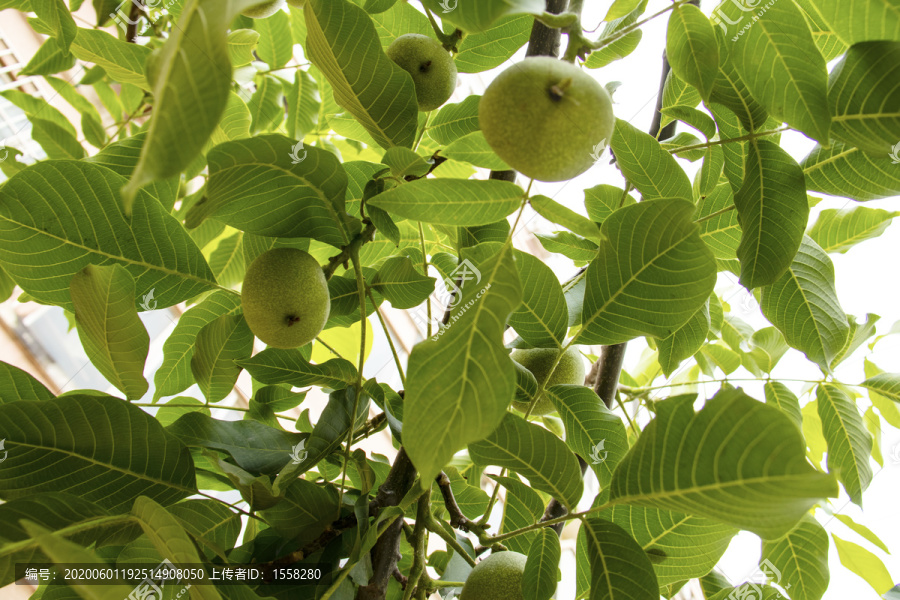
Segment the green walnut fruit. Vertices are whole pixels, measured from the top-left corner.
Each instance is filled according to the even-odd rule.
[[[523,554],[512,551],[495,552],[475,566],[469,575],[466,581],[460,596],[460,600],[523,600],[523,595],[521,583],[527,559]]]
[[[555,385],[566,384],[584,385],[585,367],[580,353],[575,347],[570,347],[563,355],[555,369],[551,375],[550,370],[559,355],[559,349],[519,349],[512,351],[511,358],[530,371],[535,377],[539,386],[546,382],[545,388]],[[546,394],[540,394],[531,415],[544,415],[554,411],[555,407]],[[528,402],[513,401],[513,408],[525,413],[529,406]]]
[[[286,0],[269,0],[249,7],[242,12],[242,15],[251,18],[257,19],[262,18],[266,18],[274,14],[283,8],[286,4]]]
[[[253,334],[272,348],[296,348],[311,342],[323,329],[328,318],[330,309],[330,297],[327,283],[322,268],[310,254],[294,248],[276,248],[263,253],[254,260],[246,272],[242,290],[241,299],[244,317]]]
[[[450,55],[439,42],[427,36],[419,34],[406,34],[400,36],[391,43],[387,50],[388,57],[411,75],[414,82],[419,111],[429,111],[438,108],[448,100],[455,90],[457,81],[457,68]]]
[[[511,66],[495,78],[486,90],[479,103],[479,122],[486,140],[495,153],[511,167],[528,177],[542,181],[563,181],[576,177],[590,168],[611,140],[615,124],[611,99],[603,86],[580,68],[572,64],[547,57],[531,57]]]

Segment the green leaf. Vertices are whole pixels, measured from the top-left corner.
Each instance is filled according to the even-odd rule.
[[[762,127],[768,117],[766,109],[754,98],[740,74],[729,60],[723,60],[719,67],[710,96],[710,101],[723,105],[734,113],[747,131],[754,131]],[[730,42],[722,40],[726,44]]]
[[[750,141],[743,185],[735,195],[734,200],[742,233],[741,242],[737,249],[737,255],[741,263],[741,284],[750,289],[774,283],[786,272],[800,247],[809,213],[803,174],[800,168],[787,152],[772,141],[756,139]]]
[[[46,556],[55,563],[66,564],[96,565],[101,568],[109,566],[95,551],[84,548],[59,534],[53,533],[29,520],[25,520],[23,525],[31,538],[35,539]],[[104,585],[90,585],[73,581],[68,583],[78,594],[82,598],[89,600],[115,600],[125,597],[134,590],[125,585],[108,583]]]
[[[725,179],[721,179],[711,193],[699,199],[697,210],[695,214],[700,230],[700,236],[709,247],[717,259],[727,260],[736,258],[741,238],[741,229],[736,210],[724,210],[734,206],[734,195],[730,183]]]
[[[8,501],[44,492],[69,492],[114,513],[128,511],[137,496],[147,496],[163,504],[170,504],[196,491],[194,468],[189,451],[178,439],[167,433],[155,419],[139,408],[119,399],[106,396],[73,395],[40,403],[16,402],[0,405],[0,439],[5,439],[9,456],[0,466],[0,497]]]
[[[510,169],[509,165],[497,156],[488,144],[483,133],[479,130],[468,134],[454,141],[442,150],[442,154],[451,159],[468,163],[474,166],[501,171]]]
[[[900,174],[888,156],[880,157],[870,156],[858,149],[834,141],[829,149],[825,149],[818,145],[800,162],[806,178],[807,189],[836,196],[841,196],[860,201],[865,201],[900,195]]]
[[[262,19],[255,19],[253,24],[254,28],[259,34],[259,43],[256,53],[262,61],[268,64],[271,70],[278,70],[289,62],[292,57],[293,45],[291,34],[290,19],[285,11],[279,10],[269,17]]]
[[[864,580],[878,593],[882,593],[892,589],[893,581],[887,569],[881,560],[874,554],[859,545],[844,540],[832,534],[841,564],[849,570]]]
[[[283,95],[283,86],[275,77],[268,75],[260,77],[254,93],[247,102],[251,115],[250,131],[254,134],[260,133],[275,128],[280,123],[284,116]]]
[[[827,252],[833,252],[844,253],[860,242],[880,236],[900,213],[857,206],[846,209],[826,209],[821,212],[817,220],[809,232],[810,237]]]
[[[671,376],[684,360],[694,355],[700,348],[706,340],[709,331],[710,321],[708,305],[704,304],[690,318],[684,325],[667,337],[659,340],[657,344],[659,352],[659,363],[667,377]]]
[[[866,379],[861,385],[868,389],[894,401],[900,403],[900,375],[891,373],[882,373]]]
[[[788,345],[805,353],[809,359],[827,370],[832,359],[843,347],[849,334],[849,326],[836,294],[833,264],[826,253],[808,237],[804,236],[800,249],[789,268],[776,282],[761,289],[760,306],[763,313],[783,334]]]
[[[807,514],[802,519],[796,528],[783,537],[775,540],[764,540],[762,546],[762,559],[767,560],[779,570],[781,577],[777,583],[790,591],[792,600],[821,600],[829,584],[828,554],[829,544],[827,532],[813,517]]]
[[[0,361],[0,403],[23,400],[30,401],[42,401],[54,399],[53,394],[41,383],[27,372],[4,362]]]
[[[260,32],[249,29],[236,29],[228,34],[227,41],[229,54],[232,66],[237,67],[244,66],[250,64],[254,59],[253,53],[259,42]]]
[[[742,188],[745,172],[745,164],[747,160],[749,141],[734,141],[746,134],[746,132],[737,116],[722,105],[711,103],[709,107],[710,112],[714,115],[719,131],[720,138],[728,142],[721,145],[725,161],[723,168],[723,173],[731,185],[733,192],[737,193]]]
[[[423,481],[431,481],[456,452],[491,433],[499,424],[513,398],[515,387],[514,365],[503,345],[504,326],[508,316],[521,302],[522,289],[514,261],[511,245],[491,243],[490,248],[495,254],[472,265],[475,278],[462,283],[457,306],[452,312],[447,326],[431,339],[415,345],[409,358],[404,405],[404,444]]]
[[[46,40],[34,54],[26,65],[20,70],[20,75],[24,76],[33,75],[50,75],[71,69],[75,66],[76,61],[76,57],[68,51],[60,48],[59,44],[56,39],[52,38]]]
[[[478,115],[479,102],[481,97],[477,95],[471,95],[459,104],[447,104],[439,110],[429,124],[427,132],[430,137],[440,144],[447,145],[473,132],[480,130]]]
[[[834,478],[814,470],[806,461],[805,442],[795,424],[779,410],[756,401],[737,390],[720,391],[697,414],[692,410],[693,396],[676,397],[657,403],[657,414],[616,470],[611,485],[610,501],[675,511],[705,517],[751,531],[766,539],[786,534],[819,498],[837,496],[837,487]]]
[[[342,442],[346,441],[351,427],[360,427],[368,414],[369,404],[368,397],[364,395],[357,399],[355,387],[348,388],[330,393],[328,403],[316,423],[305,445],[295,446],[291,463],[285,466],[275,479],[273,490],[276,495],[280,494],[297,480],[297,476],[304,473],[341,447]],[[355,420],[352,415],[355,403],[357,411]]]
[[[39,143],[50,159],[81,159],[86,155],[83,147],[76,137],[63,128],[53,122],[31,116],[32,130],[31,135],[34,140]]]
[[[824,20],[812,0],[794,0],[802,11],[809,27],[812,33],[817,46],[827,62],[829,62],[843,54],[847,49],[848,46],[837,36],[830,26]]]
[[[626,178],[642,195],[645,200],[661,198],[682,198],[690,201],[693,197],[690,181],[673,156],[662,148],[657,140],[621,119],[617,119],[611,146],[617,160],[617,164]]]
[[[190,367],[194,351],[195,342],[200,331],[207,325],[222,316],[239,314],[240,308],[240,296],[222,289],[211,294],[198,304],[182,314],[163,346],[163,363],[156,372],[154,380],[155,388],[154,402],[162,397],[176,395],[189,387],[195,382]]]
[[[183,501],[168,507],[168,512],[177,519],[187,533],[211,550],[220,552],[234,547],[241,529],[241,520],[239,515],[231,510],[227,505],[213,500],[195,499]]]
[[[894,42],[865,42],[852,46],[841,61],[831,72],[828,93],[833,125],[833,136],[879,158],[891,154],[895,144],[900,142],[900,90],[895,84],[900,75],[900,41]]]
[[[246,369],[254,379],[268,385],[288,383],[295,387],[304,387],[312,385],[340,389],[356,382],[357,371],[353,364],[346,360],[337,358],[329,360],[319,365],[312,364],[307,361],[300,350],[268,348],[249,359],[238,361],[238,365]]]
[[[194,228],[210,217],[246,232],[271,237],[310,237],[337,247],[346,244],[359,228],[345,212],[347,177],[337,158],[328,151],[311,147],[296,147],[294,142],[283,136],[272,134],[229,142],[215,147],[209,154],[210,177],[206,197],[190,208],[186,216],[186,226]]]
[[[637,8],[641,4],[641,0],[614,0],[608,11],[603,21],[611,21],[622,18],[628,15]]]
[[[900,41],[900,9],[895,0],[873,0],[863,3],[858,0],[835,0],[831,2],[815,2],[813,7],[844,43],[850,45],[870,40],[887,40]]]
[[[286,133],[289,138],[299,139],[315,130],[318,124],[321,101],[318,85],[307,72],[301,69],[296,69],[294,82],[285,92],[288,108],[286,123]]]
[[[523,199],[523,190],[513,183],[497,180],[420,179],[400,185],[373,198],[370,202],[394,215],[414,220],[441,225],[474,226],[492,224],[508,216],[521,206]]]
[[[542,528],[527,552],[527,560],[521,582],[521,593],[523,600],[550,600],[556,591],[561,551],[560,540],[556,532],[549,528]]]
[[[778,362],[789,348],[781,332],[774,327],[766,327],[754,332],[750,340],[751,350],[744,355],[748,358],[762,371],[771,374]]]
[[[764,390],[766,403],[779,409],[794,421],[798,428],[802,428],[802,419],[801,410],[798,399],[785,384],[777,381],[767,381],[764,385]]]
[[[591,517],[583,520],[582,525],[587,543],[587,554],[590,566],[590,600],[614,600],[620,598],[627,598],[631,600],[659,600],[659,585],[651,562],[646,552],[628,533],[615,523],[596,517]]]
[[[435,288],[435,279],[421,274],[417,271],[408,257],[400,256],[387,259],[380,267],[371,283],[371,287],[381,293],[391,304],[394,308],[403,309],[415,308],[428,298]]]
[[[401,147],[395,147],[387,150],[382,159],[382,163],[391,167],[391,171],[394,176],[400,178],[404,178],[408,176],[419,177],[423,177],[428,174],[432,167],[433,161],[429,159],[427,160],[415,152],[407,148]],[[366,194],[367,199],[382,191],[384,186],[382,182],[381,187],[377,192],[373,190],[372,195]],[[369,189],[369,182],[365,186]],[[375,183],[374,180],[370,183]]]
[[[519,14],[527,14],[538,15],[544,12],[545,4],[543,0],[480,0],[476,2],[462,2],[451,0],[442,5],[441,0],[422,0],[422,4],[437,15],[445,22],[451,23],[468,33],[476,33],[488,30],[498,22],[502,17]]]
[[[136,280],[136,296],[151,296],[159,309],[171,306],[216,287],[213,275],[199,250],[178,222],[153,198],[145,194],[137,195],[132,218],[125,218],[115,192],[126,180],[104,167],[73,161],[43,161],[24,170],[7,181],[0,192],[0,262],[20,287],[38,301],[56,305],[72,311],[69,286],[72,276],[90,263],[100,266],[115,264],[123,266]]]
[[[546,389],[545,393],[556,408],[564,424],[566,433],[565,441],[571,450],[583,458],[595,473],[602,488],[606,487],[611,480],[613,471],[629,449],[625,428],[620,418],[608,409],[592,389],[579,385],[555,385]]]
[[[148,78],[153,87],[154,115],[147,128],[148,138],[142,149],[141,158],[131,179],[122,191],[123,211],[129,216],[138,190],[150,182],[170,177],[188,168],[198,156],[219,122],[228,102],[232,70],[228,51],[226,35],[229,24],[240,11],[254,4],[255,0],[186,0],[184,8],[168,39],[149,59]]]
[[[96,154],[85,159],[85,161],[106,167],[114,171],[121,176],[127,178],[131,176],[138,162],[142,147],[146,140],[146,133],[140,133],[108,145]],[[177,198],[180,182],[180,177],[176,176],[171,178],[150,184],[143,190],[156,197],[166,210],[171,210]]]
[[[56,493],[41,493],[0,504],[0,526],[2,526],[4,547],[0,550],[0,585],[7,586],[15,581],[14,570],[15,563],[31,563],[47,561],[46,555],[41,551],[39,545],[23,527],[23,522],[32,522],[56,532],[79,522],[83,528],[80,532],[69,535],[70,540],[85,547],[94,542],[104,542],[115,541],[116,531],[128,533],[128,527],[121,517],[109,518],[108,513],[93,503],[70,494]],[[93,522],[91,528],[84,524],[89,521]]]
[[[303,479],[297,479],[287,488],[283,500],[273,507],[262,511],[262,515],[280,537],[301,546],[312,541],[330,525],[339,515],[338,492],[334,486],[317,484]]]
[[[539,214],[548,220],[562,226],[579,235],[600,244],[604,239],[600,231],[600,225],[543,195],[536,195],[531,197],[529,201],[533,209]]]
[[[547,234],[535,233],[535,236],[541,244],[547,251],[562,254],[574,261],[584,264],[592,260],[597,256],[598,250],[597,244],[567,231],[560,231],[553,234]]]
[[[577,459],[561,440],[546,429],[531,423],[512,413],[506,413],[498,427],[487,437],[468,445],[469,454],[477,464],[498,466],[512,470],[527,478],[532,488],[549,494],[571,510],[578,504],[583,492],[583,484]],[[405,439],[409,438],[409,428],[405,432]]]
[[[626,341],[641,335],[652,335],[658,338],[665,338],[684,325],[707,300],[715,285],[716,273],[715,259],[700,237],[699,228],[690,220],[695,207],[692,203],[678,199],[661,199],[639,203],[618,210],[603,223],[602,232],[607,239],[599,248],[599,255],[588,268],[583,317],[583,328],[577,338],[581,344],[611,344]]]
[[[177,437],[187,446],[208,448],[228,453],[239,467],[253,474],[275,474],[291,460],[293,446],[306,439],[308,435],[300,433],[290,433],[250,420],[228,421],[217,420],[199,412],[192,412],[182,416],[165,430]]]
[[[596,515],[612,522],[626,531],[650,556],[660,587],[700,576],[712,569],[725,552],[738,529],[702,517],[690,516],[677,512],[634,506],[615,506]]]
[[[552,269],[535,256],[524,252],[515,251],[516,266],[522,289],[522,303],[509,317],[509,325],[526,341],[536,347],[561,347],[567,331],[568,311],[561,287]]]
[[[717,130],[714,119],[704,112],[697,109],[681,106],[676,106],[663,109],[664,115],[684,122],[703,134],[708,140],[714,138]],[[717,148],[721,153],[721,149],[714,146],[710,146],[706,151],[707,156],[712,148]],[[694,6],[692,5],[683,5],[686,6]]]
[[[79,28],[70,49],[73,54],[79,59],[96,65],[103,68],[114,81],[125,84],[133,84],[148,92],[151,88],[145,73],[145,65],[151,52],[149,47],[136,44],[132,44],[122,41],[102,30]]]
[[[162,506],[150,498],[143,496],[136,499],[131,510],[144,532],[160,555],[170,560],[176,565],[194,565],[201,562],[199,555],[193,541],[189,536],[179,521]],[[203,585],[203,578],[184,577],[181,581],[192,584],[192,589],[198,590],[198,600],[219,600],[221,597],[214,586]]]
[[[234,387],[242,369],[234,361],[249,359],[253,349],[254,337],[242,314],[234,315],[225,314],[202,327],[197,335],[191,360],[191,370],[201,391],[209,402],[217,402],[228,396]]]
[[[534,524],[540,519],[544,511],[544,502],[538,493],[515,477],[502,477],[495,475],[488,476],[507,489],[505,502],[503,506],[503,514],[500,532],[505,533]],[[537,535],[535,530],[506,540],[504,544],[511,550],[526,554]]]
[[[57,41],[62,49],[67,51],[78,33],[78,28],[72,15],[63,0],[32,0],[32,8],[42,23],[48,27],[50,33]]]
[[[135,285],[132,275],[120,265],[114,263],[107,266],[88,265],[73,276],[71,284],[71,296],[79,337],[87,355],[104,377],[131,400],[140,399],[148,390],[148,383],[142,374],[149,349],[150,339],[146,329],[138,316],[135,304]]]
[[[624,190],[607,184],[602,184],[585,190],[585,208],[591,221],[598,223],[602,223],[608,219],[610,215],[621,207],[632,205],[636,202],[634,198]]]
[[[793,2],[775,2],[760,15],[750,15],[739,5],[726,2],[719,6],[720,16],[738,24],[725,28],[733,43],[728,46],[731,61],[753,95],[772,115],[820,142],[828,143],[831,119],[827,98],[827,73],[825,61],[815,44],[801,11]],[[745,28],[742,34],[736,34],[741,28]]]
[[[395,146],[412,147],[417,127],[418,109],[412,78],[383,53],[377,33],[370,17],[360,8],[344,0],[311,0],[306,3],[304,14],[309,33],[305,47],[310,60],[325,76],[333,88],[335,101],[354,116],[379,145],[386,149]],[[355,44],[348,46],[346,40],[353,40]]]
[[[458,46],[459,52],[453,57],[459,73],[479,73],[500,66],[512,57],[529,39],[534,21],[533,17],[529,15],[519,15],[500,20],[489,29],[483,32],[466,35]]]
[[[856,522],[849,516],[841,514],[834,514],[833,516],[862,537],[886,553],[891,553],[882,540],[867,527]]]
[[[1,96],[25,112],[30,121],[37,118],[51,122],[59,127],[72,137],[76,137],[77,133],[74,127],[66,116],[56,108],[43,99],[12,88],[11,90],[0,92]]]
[[[667,56],[673,71],[679,78],[692,85],[700,92],[702,97],[708,100],[719,71],[719,54],[715,32],[711,23],[698,7],[690,4],[678,5],[669,18],[666,46]]]
[[[828,445],[828,466],[829,472],[835,473],[843,484],[852,501],[858,505],[862,506],[862,493],[868,486],[873,476],[869,462],[873,441],[871,435],[867,432],[863,419],[853,399],[837,386],[826,384],[817,386],[816,392],[818,412],[822,422],[822,429]]]

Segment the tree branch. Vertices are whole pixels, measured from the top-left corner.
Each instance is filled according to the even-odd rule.
[[[363,245],[373,240],[376,228],[370,221],[360,234],[359,234],[348,244],[342,247],[340,254],[330,258],[328,264],[322,268],[325,275],[326,279],[330,279],[339,266],[343,265],[348,266],[354,251],[358,252],[359,248]]]
[[[139,18],[144,12],[141,3],[137,2],[132,2],[131,4],[128,23],[126,30],[126,41],[130,43],[136,43],[137,39],[137,27],[139,23]]]
[[[359,587],[357,600],[383,600],[386,596],[388,584],[393,575],[397,562],[400,558],[399,545],[404,523],[403,518],[398,518],[380,537],[371,551],[373,574],[368,585]],[[402,445],[386,479],[379,488],[374,501],[380,507],[397,506],[413,485],[416,477],[416,470]]]

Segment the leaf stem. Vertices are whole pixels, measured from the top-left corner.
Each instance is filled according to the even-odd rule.
[[[572,513],[556,518],[538,522],[531,525],[508,532],[494,536],[485,536],[479,539],[479,542],[484,545],[492,545],[528,532],[565,522],[574,519],[580,519],[584,517],[607,509],[618,503],[617,501],[613,500],[602,505],[577,513]]]
[[[361,326],[360,341],[360,349],[352,412],[351,413],[343,464],[342,468],[341,485],[339,489],[339,506],[341,505],[350,457],[355,435],[355,428],[359,406],[360,398],[363,393],[363,371],[365,359],[367,325],[366,308],[366,289],[359,257],[359,246],[350,248],[350,257],[354,267],[360,305],[360,322]]]
[[[732,205],[714,212],[701,218],[694,221],[694,223],[701,223],[736,209],[736,207],[733,203]]]
[[[738,137],[712,141],[668,150],[672,154],[677,154],[691,150],[707,148],[712,146],[723,145],[728,143],[744,141],[773,135],[792,129],[786,126],[779,129],[753,133]]]
[[[358,254],[359,248],[366,243],[371,242],[374,238],[376,228],[374,224],[368,223],[361,233],[358,235],[348,244],[342,247],[339,254],[330,258],[328,264],[322,268],[325,275],[326,281],[332,277],[339,266],[345,263],[352,258],[354,250]]]
[[[428,263],[423,226],[421,220],[418,223],[418,230],[421,248],[423,255],[423,265],[424,273],[427,277],[427,269]],[[426,300],[427,320],[427,339],[432,338],[432,310],[430,298]]]
[[[375,299],[370,289],[367,288],[366,291],[375,309],[378,318],[388,342],[392,354],[403,386],[405,387],[406,381],[404,371],[397,351],[393,342],[392,337],[385,320],[379,309],[376,305]]]
[[[425,571],[425,559],[427,531],[426,526],[430,514],[431,494],[431,486],[418,500],[416,520],[411,543],[414,550],[413,563],[410,569],[403,600],[412,600],[413,594],[418,583]]]
[[[424,10],[434,31],[435,35],[447,51],[456,51],[456,45],[462,38],[462,32],[458,29],[455,30],[453,34],[448,35],[444,33],[431,11],[423,4]]]
[[[336,350],[324,341],[319,337],[317,336],[315,339],[317,343],[319,343],[323,346],[338,358],[344,359],[344,357]]]
[[[429,512],[427,518],[426,527],[431,531],[443,539],[445,543],[464,559],[472,567],[476,566],[476,562],[468,553],[456,539],[455,536],[446,531],[443,527]]]

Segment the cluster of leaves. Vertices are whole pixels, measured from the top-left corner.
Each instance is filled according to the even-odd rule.
[[[139,21],[137,42],[101,29],[120,8],[114,0],[94,0],[98,28],[79,27],[63,0],[0,0],[0,7],[35,12],[29,23],[48,38],[24,71],[44,79],[82,117],[79,129],[47,101],[15,90],[1,93],[26,114],[47,159],[27,166],[10,147],[0,194],[0,291],[70,311],[90,361],[126,399],[84,390],[55,397],[28,374],[0,362],[0,435],[8,455],[0,470],[0,586],[12,582],[15,563],[39,560],[124,566],[195,562],[323,565],[332,578],[318,585],[194,586],[191,593],[206,598],[352,598],[379,577],[378,548],[393,527],[401,555],[397,572],[380,597],[456,591],[475,563],[475,544],[527,554],[525,597],[548,600],[556,588],[560,540],[540,519],[552,501],[580,520],[577,584],[579,597],[648,600],[672,596],[689,580],[699,578],[709,599],[745,594],[712,570],[735,534],[744,529],[763,537],[763,556],[782,576],[765,598],[820,599],[828,586],[828,536],[809,511],[842,488],[860,506],[879,452],[881,419],[900,428],[900,377],[867,364],[868,409],[863,417],[860,394],[833,378],[833,369],[874,336],[876,315],[861,323],[841,309],[829,255],[881,234],[896,214],[857,204],[900,193],[900,167],[889,157],[900,136],[900,14],[896,0],[777,0],[758,15],[731,1],[714,9],[716,26],[691,3],[670,5],[667,50],[672,69],[662,92],[662,118],[692,128],[662,142],[621,120],[610,143],[626,187],[603,184],[584,190],[585,217],[506,180],[475,178],[476,168],[505,170],[479,130],[477,95],[429,114],[418,113],[412,79],[383,54],[396,37],[411,32],[456,40],[454,58],[462,77],[502,65],[527,42],[536,18],[553,23],[541,0],[460,0],[452,11],[437,0],[312,0],[254,21],[239,14],[259,0],[175,0],[124,15]],[[421,306],[445,277],[464,259],[480,273],[479,284],[463,286],[451,327],[412,349],[402,391],[364,376],[366,327],[357,363],[314,348],[254,350],[235,289],[252,259],[276,246],[305,249],[327,266],[332,313],[325,331],[349,331],[386,301],[399,310]],[[622,374],[624,404],[644,405],[654,417],[641,431],[580,384],[544,387],[511,361],[503,341],[508,326],[518,334],[517,347],[607,346],[646,336],[654,355],[636,371]],[[727,385],[695,412],[696,393],[650,402],[646,388],[686,365],[680,384],[743,368],[765,379],[790,347],[801,352],[824,373],[805,406],[783,382],[767,380],[764,404]],[[593,70],[628,56],[639,45],[646,0],[615,0],[598,39],[585,39],[577,13],[564,18],[569,56]],[[544,262],[512,247],[509,221],[526,203],[561,230],[539,238],[545,249],[587,267],[562,285]],[[150,340],[137,312],[189,304],[163,347],[164,361],[153,377],[155,417],[139,407],[150,386],[143,373]],[[732,271],[755,296],[771,326],[754,332],[713,291],[721,271]],[[834,537],[838,552],[881,593],[891,586],[883,565],[864,548]],[[253,395],[243,421],[212,419],[209,409],[229,395],[243,369],[253,377]],[[277,415],[301,405],[310,386],[328,391],[328,402],[316,423],[305,412],[290,432]],[[351,446],[387,425],[401,450],[395,463]],[[35,597],[125,597],[121,588],[42,584]],[[513,399],[531,402],[547,393],[561,419],[528,419],[508,410]],[[798,164],[778,143],[787,127],[820,143]],[[824,211],[810,227],[810,191],[849,198],[851,209]],[[579,466],[604,451],[590,466],[601,487],[589,510],[577,513],[585,488]],[[447,549],[424,556],[427,531],[446,540]],[[480,486],[486,467],[500,467],[491,498]],[[484,530],[493,509],[502,504],[501,528],[494,536]],[[85,65],[77,85],[56,75],[77,63]],[[96,96],[115,124],[112,132],[85,93]],[[675,157],[701,163],[693,183]],[[236,489],[243,501],[225,505],[215,494]],[[196,382],[207,404],[179,395]],[[843,521],[878,546],[878,537],[844,517]],[[443,18],[443,33],[432,29],[427,10]],[[292,63],[297,44],[308,63]]]

